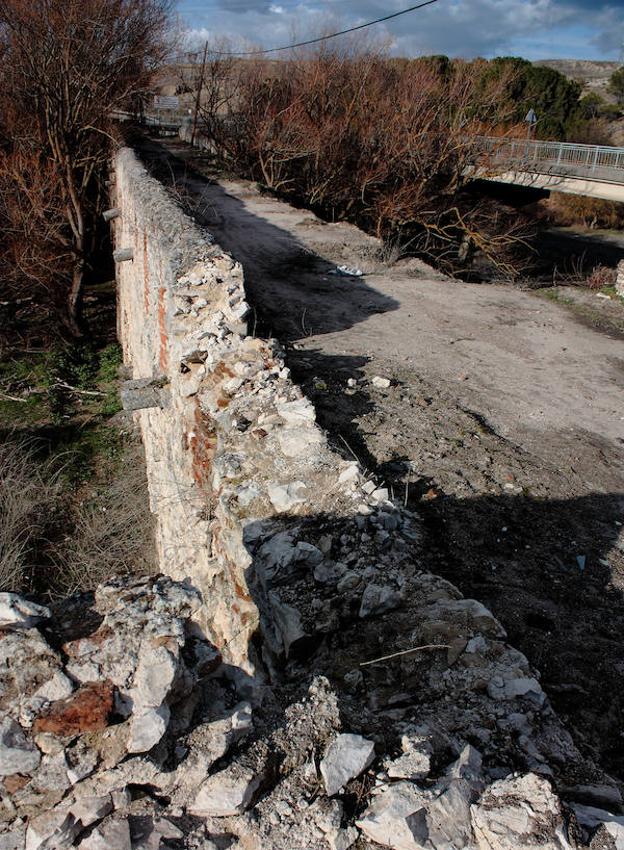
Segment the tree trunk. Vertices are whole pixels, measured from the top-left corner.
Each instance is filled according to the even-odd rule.
[[[65,322],[72,336],[77,338],[83,335],[81,324],[82,292],[84,276],[84,260],[81,258],[76,261],[73,271],[71,284],[68,295]]]

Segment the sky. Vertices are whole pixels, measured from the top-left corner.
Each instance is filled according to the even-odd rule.
[[[528,59],[565,58],[619,60],[623,50],[624,36],[624,0],[463,0],[439,0],[434,5],[373,27],[367,31],[389,43],[392,54],[410,56],[437,53],[463,57],[509,55],[522,56]],[[178,12],[183,30],[188,31],[191,42],[220,39],[225,36],[235,40],[236,47],[247,46],[276,47],[326,32],[353,26],[414,5],[418,0],[265,0],[178,0]]]

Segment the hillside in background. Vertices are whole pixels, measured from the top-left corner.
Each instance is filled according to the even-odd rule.
[[[607,92],[607,84],[612,73],[622,64],[614,61],[600,61],[565,59],[553,59],[551,60],[540,60],[533,64],[551,68],[580,83],[584,88],[585,93],[592,91],[596,92],[610,102],[614,102],[614,98]]]
[[[608,90],[608,83],[611,75],[621,66],[620,62],[565,59],[555,59],[551,60],[541,60],[533,64],[550,68],[581,84],[583,88],[583,95],[594,94],[600,96],[607,104],[616,104],[616,99]],[[609,122],[609,129],[610,143],[617,146],[624,146],[624,119],[620,118]]]

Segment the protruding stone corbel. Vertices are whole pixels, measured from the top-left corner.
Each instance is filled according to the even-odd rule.
[[[151,408],[158,408],[162,409],[169,406],[170,400],[170,394],[166,378],[162,377],[147,378],[131,380],[123,382],[120,389],[120,394],[123,410],[132,411]]]
[[[108,222],[117,218],[121,215],[121,211],[119,207],[116,207],[105,210],[102,214],[103,219]]]
[[[133,248],[122,248],[114,251],[113,256],[115,263],[121,263],[127,261],[133,260],[134,253]]]

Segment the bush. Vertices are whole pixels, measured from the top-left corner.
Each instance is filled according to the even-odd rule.
[[[52,518],[59,507],[61,489],[58,475],[54,475],[49,464],[43,464],[35,458],[34,445],[23,441],[0,443],[0,591],[24,591],[30,583],[36,560]]]
[[[515,244],[516,228],[486,205],[477,205],[464,192],[466,167],[475,160],[475,137],[501,120],[502,95],[508,82],[505,69],[496,75],[484,76],[482,64],[434,59],[391,60],[375,54],[331,52],[325,48],[315,54],[278,63],[246,62],[216,63],[209,76],[202,116],[205,134],[211,138],[220,157],[228,166],[296,203],[304,204],[329,220],[351,220],[384,240],[410,242],[413,252],[454,268],[479,250],[497,264],[508,264],[508,249]]]
[[[9,441],[0,445],[0,591],[29,592],[50,596],[92,589],[103,580],[115,575],[152,572],[154,563],[153,518],[149,508],[144,460],[140,443],[127,442],[113,458],[97,457],[102,469],[96,481],[77,482],[74,475],[65,475],[77,466],[76,455],[70,452],[53,460],[41,461],[33,444],[22,441]]]
[[[610,268],[603,265],[597,265],[592,271],[586,280],[587,287],[594,290],[600,290],[606,287],[614,287],[617,279],[617,270],[614,268]]]
[[[611,76],[608,85],[608,90],[616,99],[619,104],[624,104],[624,67],[621,67],[614,72]]]
[[[621,229],[624,225],[624,204],[610,201],[562,193],[552,193],[551,197],[542,203],[547,219],[555,225],[564,226],[580,225],[588,229]]]
[[[112,576],[152,572],[154,567],[153,517],[149,509],[145,468],[142,447],[137,444],[128,444],[124,449],[111,474],[72,509],[72,532],[52,548],[51,556],[56,565],[54,580],[55,591],[67,594],[93,587]]]

